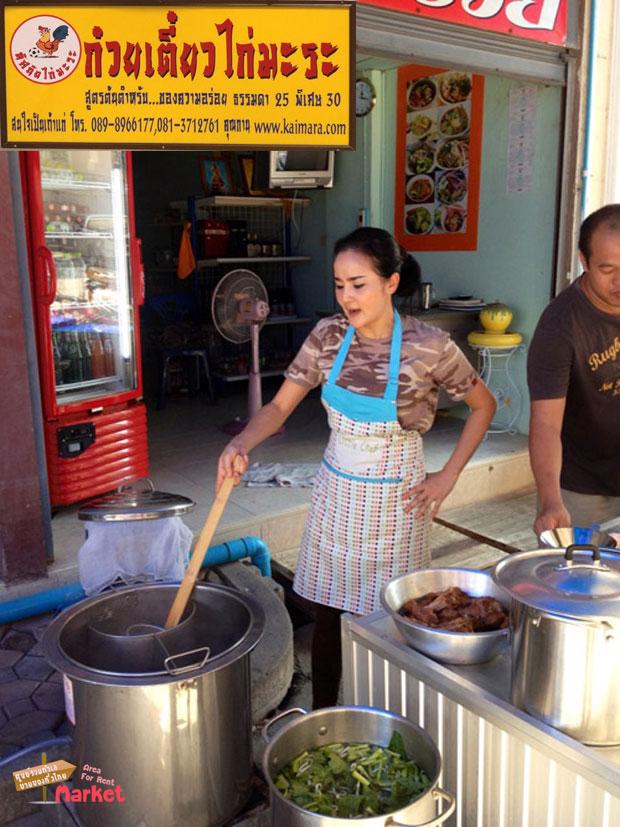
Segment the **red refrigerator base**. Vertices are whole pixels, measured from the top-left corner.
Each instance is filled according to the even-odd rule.
[[[148,476],[147,426],[145,405],[141,402],[107,410],[99,414],[88,416],[73,415],[45,424],[45,439],[51,502],[53,506],[69,505],[114,489],[123,482]]]

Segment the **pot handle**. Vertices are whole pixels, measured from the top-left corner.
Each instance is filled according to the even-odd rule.
[[[117,491],[120,494],[133,491],[141,493],[153,493],[155,490],[154,484],[150,478],[144,477],[129,483],[122,483],[118,486]],[[138,483],[144,481],[147,487],[139,488],[137,487]]]
[[[292,714],[307,715],[307,710],[300,708],[291,708],[280,713],[269,720],[263,727],[261,731],[261,735],[265,743],[269,744],[271,739],[269,738],[268,732],[271,726],[278,721]]]
[[[601,562],[601,549],[596,546],[588,544],[572,544],[567,547],[564,556],[566,563],[557,565],[555,568],[559,571],[577,568],[596,570],[608,570],[607,566]],[[588,551],[592,552],[592,563],[575,563],[573,560],[575,550],[580,551]]]
[[[390,817],[385,821],[385,827],[437,827],[445,822],[454,812],[456,804],[455,797],[450,793],[440,788],[436,788],[432,790],[431,794],[435,801],[442,800],[447,803],[447,809],[438,816],[431,820],[423,823],[417,823],[414,825],[407,825],[401,822],[397,822]]]
[[[207,661],[210,655],[210,646],[204,646],[196,649],[170,655],[164,659],[164,667],[171,676],[176,676],[202,667]],[[198,660],[186,666],[174,667],[175,660],[194,654],[199,654]]]

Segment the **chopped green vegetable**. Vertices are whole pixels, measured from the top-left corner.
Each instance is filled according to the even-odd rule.
[[[406,761],[407,757],[404,741],[401,734],[396,731],[394,731],[388,745],[388,749],[397,754]]]
[[[407,757],[404,741],[400,733],[394,732],[387,748],[366,743],[332,744],[304,752],[288,764],[275,780],[275,785],[282,795],[300,807],[314,813],[341,818],[351,818],[384,815],[402,809],[430,787],[430,781],[426,773]]]

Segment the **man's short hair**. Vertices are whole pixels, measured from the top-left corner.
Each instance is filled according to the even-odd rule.
[[[587,263],[591,254],[591,242],[594,232],[603,225],[610,231],[616,232],[620,233],[620,204],[609,204],[588,215],[581,225],[580,230],[578,246]]]

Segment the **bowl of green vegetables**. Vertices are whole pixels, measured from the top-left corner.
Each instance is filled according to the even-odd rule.
[[[263,729],[263,736],[268,744],[263,757],[263,771],[270,787],[271,823],[274,827],[344,827],[353,821],[361,827],[404,827],[421,824],[430,827],[441,824],[450,817],[455,807],[454,797],[437,785],[441,769],[441,758],[433,741],[421,728],[399,715],[372,707],[340,706],[308,712],[301,709],[288,710],[271,720]],[[272,735],[271,728],[285,716],[296,716]]]

